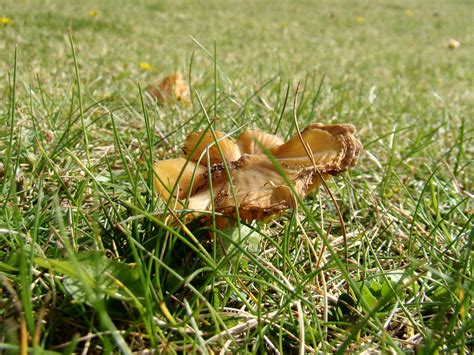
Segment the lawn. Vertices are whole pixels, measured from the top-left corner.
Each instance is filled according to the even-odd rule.
[[[3,0],[0,6],[0,350],[14,353],[137,352],[268,352],[272,353],[335,352],[473,352],[473,229],[474,5],[470,0],[436,1],[326,1],[150,1],[63,1]],[[208,129],[231,132],[233,137],[250,127],[287,138],[297,133],[294,113],[302,129],[313,122],[354,124],[364,148],[355,167],[327,182],[329,189],[321,188],[278,217],[222,230],[196,222],[185,225],[154,189],[151,171],[154,160],[179,157],[185,137],[191,132]],[[191,87],[191,104],[156,104],[145,89],[178,69]],[[459,48],[448,48],[451,38],[459,42]]]

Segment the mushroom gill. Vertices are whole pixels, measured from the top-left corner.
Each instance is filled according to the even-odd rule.
[[[154,164],[155,186],[164,199],[169,199],[174,186],[173,196],[177,198],[180,205],[196,211],[208,211],[212,209],[226,217],[235,218],[238,210],[240,218],[244,221],[261,220],[280,213],[286,209],[295,207],[295,197],[287,182],[291,183],[295,191],[303,198],[321,184],[320,177],[327,179],[346,170],[355,164],[362,145],[355,135],[355,127],[349,124],[324,125],[318,123],[308,126],[300,135],[296,135],[285,143],[279,137],[258,131],[244,131],[235,143],[221,132],[216,132],[217,142],[209,132],[197,132],[188,136],[183,149],[186,158],[159,161]],[[303,138],[306,148],[302,145]]]

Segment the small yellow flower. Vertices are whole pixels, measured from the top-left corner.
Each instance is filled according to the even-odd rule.
[[[404,14],[408,17],[412,17],[414,13],[413,12],[411,9],[405,9]]]
[[[365,22],[365,18],[361,16],[357,16],[356,19],[357,23],[362,24],[366,23]]]
[[[12,19],[7,17],[0,17],[0,24],[4,25],[7,26],[5,25],[10,25],[14,23]]]
[[[140,62],[139,65],[140,69],[144,70],[145,71],[151,71],[152,67],[148,62]]]
[[[451,49],[456,49],[460,47],[460,42],[454,39],[450,39],[448,43],[448,48]]]
[[[96,17],[100,14],[99,13],[97,9],[93,9],[89,11],[88,15],[91,17]]]

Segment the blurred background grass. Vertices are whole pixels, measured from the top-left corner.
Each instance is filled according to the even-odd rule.
[[[28,81],[36,76],[60,89],[64,89],[64,77],[71,73],[71,58],[66,32],[70,27],[77,43],[77,50],[82,68],[81,73],[90,93],[101,96],[113,93],[134,94],[133,85],[152,73],[140,73],[139,62],[150,63],[153,73],[163,74],[178,68],[186,72],[192,52],[198,52],[195,62],[198,75],[196,84],[206,84],[210,63],[191,39],[190,34],[211,51],[216,41],[218,51],[218,63],[239,87],[245,87],[269,78],[278,73],[300,80],[313,73],[320,77],[325,74],[329,82],[346,87],[349,95],[358,96],[375,85],[383,97],[382,104],[391,105],[395,99],[401,106],[418,99],[436,104],[435,92],[447,103],[466,105],[472,101],[473,41],[474,24],[472,4],[468,1],[294,1],[207,1],[202,3],[191,1],[97,1],[83,0],[76,2],[45,1],[40,5],[35,1],[17,1],[3,0],[2,15],[13,19],[15,24],[1,27],[0,49],[1,71],[3,78],[11,67],[13,49],[16,44],[20,46],[19,65],[20,77]],[[451,37],[462,43],[458,51],[448,51],[447,44]],[[395,87],[399,97],[392,97]]]

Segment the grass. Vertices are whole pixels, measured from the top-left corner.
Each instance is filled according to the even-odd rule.
[[[0,26],[0,303],[0,347],[1,351],[65,352],[193,351],[310,352],[415,351],[472,352],[473,126],[473,42],[472,5],[469,1],[433,2],[415,1],[275,2],[208,1],[205,6],[189,1],[137,2],[50,1],[39,7],[34,1],[7,1],[0,14],[14,21]],[[270,222],[240,227],[243,238],[250,233],[251,240],[238,242],[225,231],[218,231],[221,240],[235,246],[223,257],[218,240],[209,241],[199,224],[180,229],[153,192],[149,170],[154,159],[178,156],[186,134],[207,126],[205,111],[216,130],[235,131],[252,126],[287,137],[296,132],[291,115],[297,82],[302,88],[297,110],[301,128],[312,122],[349,122],[356,125],[365,150],[355,168],[328,183],[336,198],[348,232],[348,265],[344,265],[344,243],[335,206],[323,189],[299,204],[299,209]],[[176,68],[182,71],[192,84],[192,105],[159,107],[143,93],[142,89]],[[462,44],[456,51],[447,48],[450,37]]]

